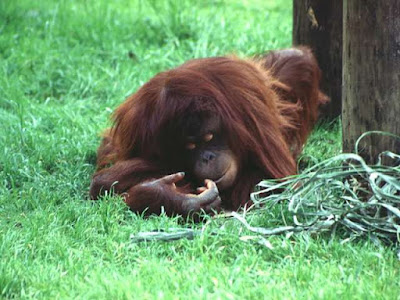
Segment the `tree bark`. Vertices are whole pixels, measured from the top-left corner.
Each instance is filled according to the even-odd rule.
[[[343,50],[343,108],[342,112],[343,132],[343,152],[353,152],[355,143],[360,135],[367,131],[377,130],[390,132],[400,136],[400,1],[396,0],[344,0],[344,27]],[[400,153],[400,141],[393,138],[372,135],[363,139],[360,144],[361,148],[360,154],[370,163],[375,163],[379,153],[388,150],[393,152]]]
[[[306,45],[310,46],[316,56],[322,72],[321,89],[331,98],[331,102],[324,107],[321,112],[321,117],[328,119],[332,119],[338,117],[341,113],[342,71],[342,33],[343,25],[342,20],[343,0],[293,0],[293,45]]]

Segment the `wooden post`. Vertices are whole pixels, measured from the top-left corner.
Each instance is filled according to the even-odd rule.
[[[353,152],[355,143],[359,136],[366,131],[378,130],[385,131],[400,135],[400,0],[344,0],[344,27],[343,50],[343,109],[342,113],[343,129],[343,152]],[[378,154],[385,150],[400,153],[400,142],[393,138],[372,135],[362,140],[361,146],[362,150],[361,155],[370,163],[375,163]]]
[[[331,119],[339,116],[341,112],[342,72],[342,20],[343,0],[293,0],[293,45],[307,45],[311,47],[318,61],[320,67],[323,73],[321,84],[322,90],[331,98],[331,102],[322,109],[321,117]]]

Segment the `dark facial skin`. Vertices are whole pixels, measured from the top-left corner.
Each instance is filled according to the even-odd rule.
[[[214,115],[197,115],[189,119],[187,125],[183,138],[183,147],[184,154],[183,158],[185,162],[185,169],[196,182],[201,183],[206,179],[214,181],[220,191],[222,191],[232,186],[236,178],[238,171],[238,163],[234,154],[230,149],[222,127],[219,118]]]

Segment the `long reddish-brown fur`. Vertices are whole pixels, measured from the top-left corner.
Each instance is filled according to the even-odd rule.
[[[259,181],[266,178],[282,178],[296,173],[296,158],[300,151],[317,118],[319,105],[328,99],[319,91],[320,72],[316,61],[309,49],[301,48],[272,52],[267,55],[245,60],[233,56],[198,59],[192,60],[174,69],[159,73],[146,83],[135,93],[119,106],[114,115],[114,126],[106,133],[98,152],[98,170],[94,176],[90,192],[93,199],[97,198],[101,191],[113,189],[117,193],[125,195],[125,200],[132,210],[137,211],[147,210],[151,213],[159,213],[163,201],[154,196],[130,197],[130,192],[139,183],[151,178],[156,178],[180,171],[178,161],[168,160],[165,147],[174,137],[167,129],[189,112],[198,111],[209,111],[219,114],[232,150],[239,159],[241,167],[235,184],[221,195],[223,206],[229,209],[236,209],[248,202],[250,192]]]

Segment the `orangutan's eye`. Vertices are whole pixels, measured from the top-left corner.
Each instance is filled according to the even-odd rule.
[[[196,148],[196,144],[192,143],[187,143],[185,146],[186,149],[191,150],[192,150]]]
[[[204,142],[208,142],[212,140],[213,138],[213,134],[211,133],[209,133],[203,136],[203,138]]]

